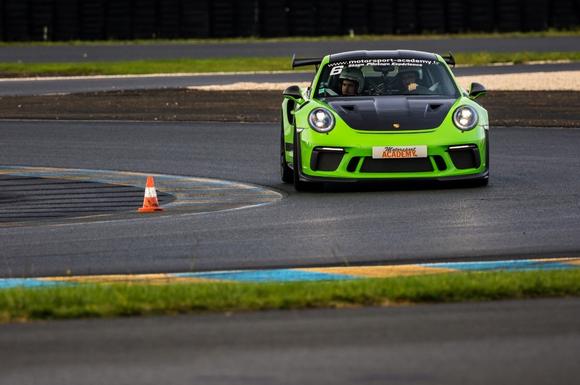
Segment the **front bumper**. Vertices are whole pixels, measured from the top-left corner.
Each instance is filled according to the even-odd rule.
[[[395,180],[418,181],[432,180],[441,181],[484,179],[488,177],[488,131],[481,129],[468,132],[454,132],[450,135],[443,135],[435,130],[426,132],[395,134],[389,133],[380,134],[354,133],[348,137],[323,135],[307,129],[297,133],[298,144],[295,155],[299,157],[299,167],[298,174],[301,180],[321,182],[365,182]],[[406,146],[419,145],[427,145],[427,157],[408,159],[372,159],[372,147],[386,145]]]

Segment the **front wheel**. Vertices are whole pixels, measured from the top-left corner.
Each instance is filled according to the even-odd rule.
[[[294,179],[294,172],[289,166],[286,160],[285,154],[286,148],[283,129],[282,130],[281,135],[280,158],[280,167],[281,179],[283,183],[293,183]]]
[[[316,183],[301,181],[299,175],[299,170],[301,169],[300,160],[301,157],[300,152],[300,144],[298,132],[295,129],[294,134],[294,141],[293,164],[293,177],[294,187],[296,191],[312,191],[318,188],[320,186]]]

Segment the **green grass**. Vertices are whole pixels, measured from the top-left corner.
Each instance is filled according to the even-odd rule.
[[[107,62],[61,63],[0,63],[0,75],[5,77],[12,76],[18,77],[29,76],[69,76],[92,75],[121,75],[167,73],[199,73],[222,72],[267,71],[290,70],[290,58],[286,57],[272,58],[237,58],[215,59],[186,59],[164,60],[150,60]]]
[[[55,63],[0,63],[0,77],[67,76],[98,75],[124,75],[170,73],[204,73],[227,72],[266,71],[290,71],[290,57],[244,58],[183,59],[167,60],[151,60],[107,62]],[[496,63],[523,63],[537,61],[554,61],[561,60],[580,61],[580,51],[578,52],[534,52],[500,53],[485,52],[469,53],[454,53],[458,65],[482,65]]]
[[[393,40],[401,41],[412,40],[463,38],[531,38],[576,36],[580,35],[580,28],[565,30],[551,29],[543,31],[528,32],[484,33],[475,32],[471,33],[447,34],[429,33],[405,35],[356,35],[352,37],[347,35],[325,36],[321,36],[311,37],[307,36],[287,37],[269,38],[251,37],[229,38],[183,39],[148,39],[126,40],[100,40],[92,41],[80,40],[49,42],[29,41],[31,42],[0,42],[0,47],[5,46],[70,46],[113,45],[147,45],[170,44],[210,44],[223,43],[288,42],[335,41],[340,40],[368,41]]]
[[[164,286],[119,284],[101,285],[83,285],[71,287],[31,288],[19,288],[0,290],[0,322],[52,319],[152,315],[166,315],[197,312],[252,311],[258,310],[324,308],[358,306],[375,306],[394,304],[501,300],[546,297],[580,296],[580,270],[517,272],[460,273],[396,278],[330,282],[279,283],[212,283],[178,284]]]
[[[454,54],[457,64],[462,65],[482,65],[498,63],[510,63],[519,64],[540,61],[560,61],[564,60],[573,61],[580,61],[580,51],[574,52],[517,52],[513,53],[507,52],[502,53],[488,52],[460,53]]]

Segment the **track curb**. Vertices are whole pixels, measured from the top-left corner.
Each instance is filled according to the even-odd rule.
[[[491,261],[425,263],[421,264],[369,266],[337,267],[243,270],[147,274],[123,275],[103,275],[65,276],[30,278],[12,278],[0,279],[0,289],[42,287],[67,286],[94,284],[165,284],[215,282],[246,282],[250,283],[275,282],[339,281],[375,278],[389,278],[410,276],[468,272],[505,271],[538,271],[580,269],[580,258],[549,258],[547,259],[526,259]]]
[[[177,215],[191,215],[236,210],[261,206],[274,203],[282,199],[285,195],[271,189],[253,184],[208,178],[149,173],[105,170],[17,166],[0,166],[0,175],[19,176],[41,178],[56,178],[75,181],[87,181],[112,185],[129,186],[144,188],[147,177],[152,176],[156,179],[158,192],[171,195],[176,200],[164,205],[164,213],[158,213],[153,217],[158,218]],[[81,216],[65,218],[59,218],[33,223],[15,222],[1,223],[0,228],[24,225],[36,225],[49,224],[53,225],[83,222],[87,222],[152,218],[152,216],[137,213],[137,207],[131,211],[123,211],[91,216]]]

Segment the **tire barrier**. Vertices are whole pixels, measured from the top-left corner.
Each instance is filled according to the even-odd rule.
[[[214,38],[253,36],[268,37],[365,34],[387,34],[535,31],[551,28],[564,29],[577,28],[580,24],[580,0],[434,0],[209,0],[194,2],[182,0],[0,0],[0,41],[58,41],[75,40],[183,38]]]

